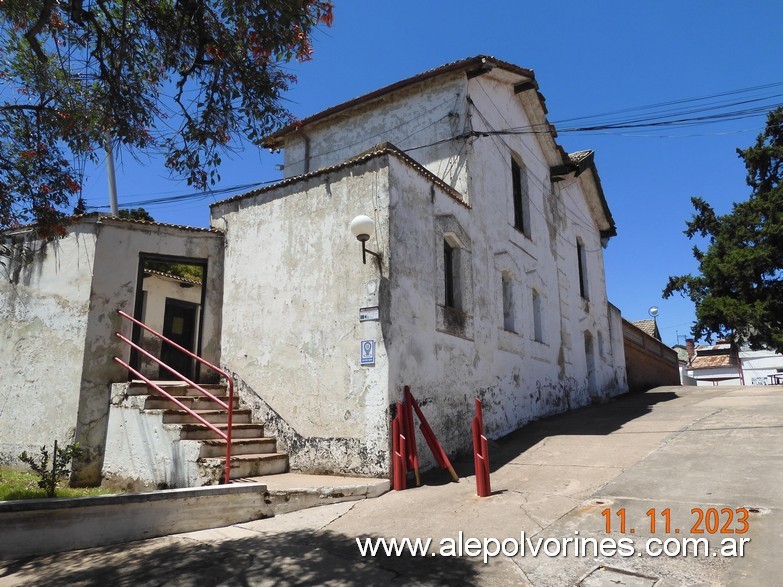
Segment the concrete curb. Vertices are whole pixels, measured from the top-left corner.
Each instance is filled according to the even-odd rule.
[[[390,485],[389,481],[374,482],[363,485],[341,485],[313,488],[299,488],[271,489],[265,493],[265,501],[274,515],[278,515],[315,507],[349,501],[354,501],[378,497],[389,491]]]
[[[0,560],[108,545],[235,524],[271,516],[273,511],[266,499],[267,485],[259,483],[238,484],[89,497],[0,502]]]

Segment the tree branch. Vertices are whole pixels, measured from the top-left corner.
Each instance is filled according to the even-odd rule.
[[[34,53],[35,53],[41,63],[46,63],[48,60],[37,38],[50,18],[51,14],[57,0],[45,0],[37,21],[24,35]]]

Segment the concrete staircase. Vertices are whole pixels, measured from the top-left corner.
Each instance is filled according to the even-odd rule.
[[[207,484],[220,482],[225,461],[226,441],[175,403],[141,382],[135,382],[128,385],[121,403],[124,408],[134,408],[138,415],[147,422],[146,428],[162,426],[162,436],[172,438],[173,442],[185,445],[197,443],[199,448],[182,452],[188,455],[197,455],[195,464],[199,471],[199,478],[205,479]],[[234,397],[231,469],[230,477],[234,479],[284,473],[288,471],[289,461],[287,453],[277,451],[277,442],[275,438],[265,437],[263,424],[252,422],[251,410],[241,406],[237,397]],[[228,412],[185,383],[163,382],[159,386],[220,430],[226,431]],[[226,385],[202,385],[202,387],[228,404]]]

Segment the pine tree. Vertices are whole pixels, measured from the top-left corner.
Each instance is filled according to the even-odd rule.
[[[699,275],[671,276],[663,294],[667,298],[677,291],[690,298],[696,305],[696,321],[691,331],[696,339],[704,338],[709,342],[715,336],[729,339],[736,345],[748,344],[755,349],[767,347],[783,353],[783,188],[780,183],[783,172],[783,107],[769,113],[765,130],[750,148],[737,150],[747,169],[747,182],[752,191],[748,200],[734,205],[730,213],[718,215],[706,201],[700,198],[691,198],[697,212],[687,224],[686,234],[690,239],[697,235],[709,239],[706,251],[694,246],[693,253],[699,264]]]

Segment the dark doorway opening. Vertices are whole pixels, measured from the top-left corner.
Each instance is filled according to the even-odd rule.
[[[191,352],[196,352],[196,337],[199,305],[184,301],[166,297],[163,327],[162,335]],[[194,377],[194,359],[168,343],[163,343],[161,351],[161,360],[181,374],[191,379]],[[159,379],[166,380],[171,377],[171,372],[160,366]]]
[[[165,337],[197,355],[201,355],[203,318],[206,295],[207,259],[140,253],[134,317]],[[200,382],[200,364],[186,354],[139,327],[133,326],[132,340],[145,350],[191,380]],[[131,351],[130,365],[152,380],[170,381],[179,379],[154,361],[136,351]]]

